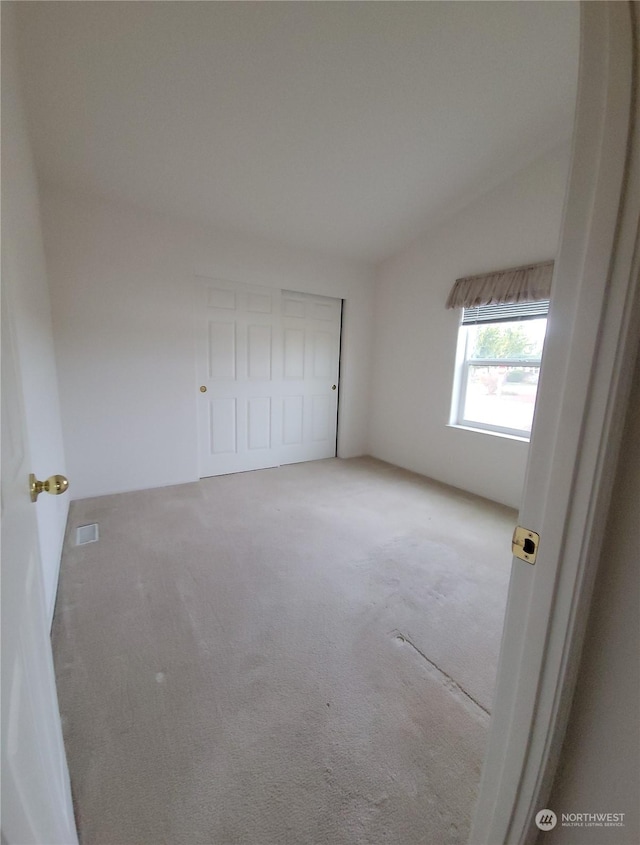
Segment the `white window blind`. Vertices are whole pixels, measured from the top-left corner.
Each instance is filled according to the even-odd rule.
[[[547,316],[549,307],[549,299],[532,302],[506,303],[479,306],[463,309],[462,325],[473,325],[487,323],[518,321],[543,318]]]

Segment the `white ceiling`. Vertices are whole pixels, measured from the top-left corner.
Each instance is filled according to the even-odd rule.
[[[252,233],[293,245],[374,262],[388,256],[444,215],[570,136],[577,78],[579,5],[571,2],[294,2],[286,3],[248,2],[19,2],[25,90],[38,172],[46,181],[233,230]]]

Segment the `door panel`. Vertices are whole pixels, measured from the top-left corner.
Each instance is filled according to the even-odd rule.
[[[285,379],[300,379],[304,378],[304,360],[305,340],[304,331],[301,329],[284,329],[284,375]]]
[[[277,466],[281,464],[335,456],[341,303],[335,299],[215,280],[198,278],[199,319],[200,323],[197,366],[200,387],[206,389],[198,395],[200,477]]]
[[[248,401],[248,448],[252,450],[261,449],[259,450],[270,449],[272,444],[271,432],[272,401],[271,397],[254,397]]]
[[[208,351],[209,371],[209,377],[216,380],[227,379],[236,379],[236,340],[235,325],[231,323],[225,323],[218,321],[209,321],[209,347]]]
[[[271,380],[273,363],[272,358],[272,327],[261,325],[249,325],[248,330],[248,378],[251,380]]]
[[[229,396],[224,398],[214,398],[210,400],[209,410],[210,442],[211,453],[215,455],[229,453],[235,453],[237,448],[236,437],[237,401]]]
[[[303,440],[303,411],[304,401],[302,396],[286,396],[283,400],[283,435],[282,442],[284,446],[301,445]]]
[[[312,418],[312,438],[314,442],[324,442],[329,438],[330,434],[331,400],[329,396],[311,396]]]

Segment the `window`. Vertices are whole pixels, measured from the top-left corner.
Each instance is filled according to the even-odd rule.
[[[487,430],[526,438],[530,437],[547,320],[549,300],[512,304],[484,305],[464,309],[459,335],[458,364],[454,388],[452,424]]]

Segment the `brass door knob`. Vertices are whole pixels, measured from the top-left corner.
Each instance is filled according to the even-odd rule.
[[[199,389],[201,393],[203,393],[207,392],[207,388],[205,385],[201,385]]]
[[[59,495],[63,493],[68,489],[69,485],[68,479],[62,475],[54,475],[43,481],[39,481],[32,472],[29,477],[29,483],[30,497],[32,502],[36,502],[40,493],[46,492],[52,495]]]

